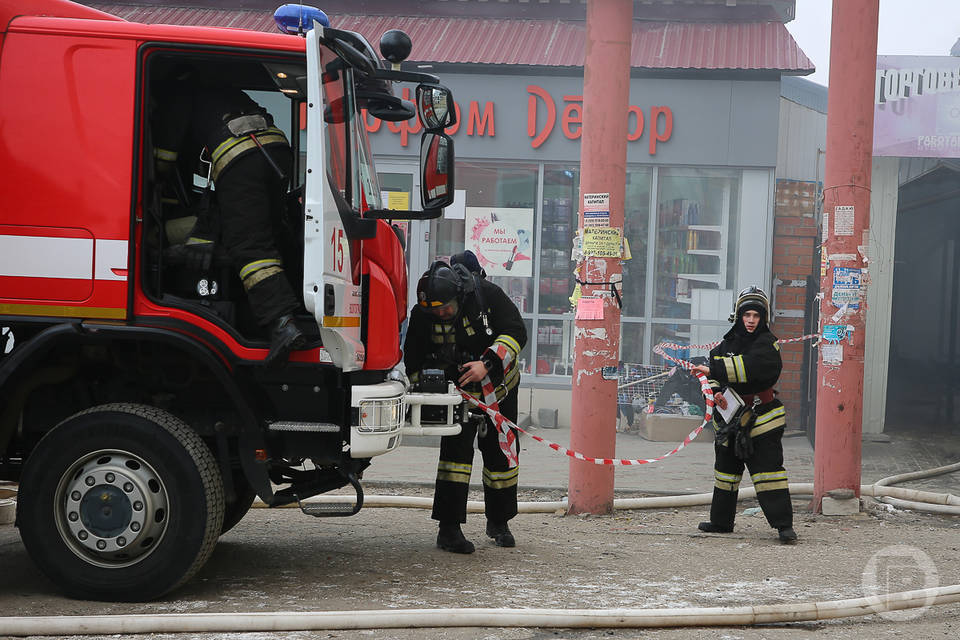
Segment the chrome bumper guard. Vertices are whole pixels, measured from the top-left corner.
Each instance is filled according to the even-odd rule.
[[[460,433],[462,427],[456,420],[457,416],[455,408],[461,404],[462,398],[460,394],[450,382],[447,393],[434,393],[408,392],[405,397],[405,402],[409,408],[409,421],[405,422],[401,430],[402,435],[413,436],[436,436],[455,435]],[[424,425],[421,421],[421,409],[425,406],[447,406],[446,424],[429,423]]]

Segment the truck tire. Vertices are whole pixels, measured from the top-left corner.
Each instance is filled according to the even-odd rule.
[[[242,520],[251,507],[254,501],[257,496],[255,491],[246,478],[242,471],[233,471],[232,478],[236,499],[226,502],[225,507],[223,522],[221,530],[221,535],[226,533]]]
[[[27,459],[21,475],[17,517],[23,543],[37,566],[70,597],[89,600],[142,601],[154,599],[188,581],[212,554],[222,527],[224,508],[222,481],[216,459],[199,436],[181,420],[162,410],[138,404],[107,404],[72,415],[45,435]]]

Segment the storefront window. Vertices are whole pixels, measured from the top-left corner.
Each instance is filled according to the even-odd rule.
[[[539,290],[539,313],[560,314],[571,312],[570,297],[574,289],[573,264],[571,256],[573,238],[578,226],[578,193],[580,178],[578,169],[547,164],[544,170],[541,221],[540,273]]]
[[[739,200],[739,172],[731,170],[680,168],[662,168],[659,173],[656,225],[656,264],[654,316],[663,318],[719,320],[728,313],[733,280],[732,239],[736,237],[736,216]]]
[[[564,375],[568,376],[572,374],[574,351],[573,339],[574,327],[573,320],[540,320],[538,325],[536,338],[537,348],[536,375]]]
[[[656,346],[661,343],[680,345],[685,348],[673,348],[668,346],[665,351],[668,355],[682,359],[688,359],[694,355],[703,355],[698,352],[694,353],[689,349],[684,347],[690,344],[691,328],[689,324],[662,324],[656,323],[651,326],[652,334],[652,345]],[[659,355],[653,355],[652,361],[657,364],[672,365]]]
[[[436,220],[431,224],[430,245],[431,260],[449,260],[450,256],[469,248],[476,253],[490,280],[502,288],[514,301],[522,313],[530,313],[533,309],[534,253],[534,224],[536,189],[538,167],[534,164],[518,164],[458,162],[456,167],[457,189],[466,191],[465,219],[451,219],[444,217]]]
[[[740,192],[740,171],[716,169],[632,167],[626,174],[623,234],[631,256],[623,261],[622,310],[620,357],[621,364],[669,364],[650,350],[660,342],[692,344],[715,341],[722,333],[733,295]],[[431,223],[429,259],[446,259],[468,247],[477,252],[491,279],[515,301],[526,321],[530,339],[520,357],[524,372],[539,376],[570,376],[573,368],[575,323],[569,299],[575,287],[571,251],[578,224],[580,171],[572,165],[542,165],[542,199],[536,207],[539,165],[460,161],[457,166],[457,188],[466,191],[464,219],[441,218]],[[686,358],[705,354],[684,349],[667,353]],[[656,186],[656,210],[651,212],[651,194]],[[647,269],[650,250],[652,254],[653,273]]]
[[[646,261],[648,240],[650,197],[652,170],[648,168],[633,168],[627,170],[626,181],[624,225],[625,248],[629,249],[631,255],[629,260],[622,261],[623,283],[623,316],[645,316],[645,297],[647,276]]]
[[[620,352],[620,361],[626,363],[642,363],[648,360],[644,355],[645,324],[641,322],[631,322],[624,320],[621,325]]]

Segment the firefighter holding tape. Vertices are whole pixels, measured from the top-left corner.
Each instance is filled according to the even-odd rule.
[[[488,405],[496,406],[501,414],[515,424],[518,415],[519,354],[527,340],[526,328],[519,311],[502,289],[473,272],[462,263],[452,265],[437,260],[417,283],[417,303],[411,312],[404,350],[404,362],[412,384],[416,386],[423,378],[424,370],[442,369],[446,380],[454,381],[461,389]],[[460,525],[466,521],[466,505],[474,452],[473,440],[476,435],[483,462],[483,482],[487,535],[500,547],[515,547],[515,539],[507,524],[517,513],[518,457],[518,435],[515,429],[504,426],[499,433],[490,418],[485,418],[463,422],[461,434],[442,437],[432,516],[439,524],[437,546],[445,551],[467,554],[475,552],[474,544],[465,538]]]
[[[794,544],[798,537],[792,527],[793,519],[787,476],[783,463],[782,438],[786,423],[784,406],[776,397],[773,387],[781,374],[782,362],[777,339],[767,326],[770,313],[768,296],[760,289],[752,285],[739,293],[730,320],[735,324],[724,336],[723,341],[710,352],[709,364],[694,367],[709,377],[718,407],[727,409],[727,401],[720,395],[723,390],[731,387],[743,401],[744,407],[731,418],[729,425],[718,415],[715,419],[715,483],[709,521],[700,523],[699,528],[703,532],[728,533],[733,531],[738,491],[745,465],[749,471],[761,508],[770,526],[778,530],[779,540],[785,544]]]

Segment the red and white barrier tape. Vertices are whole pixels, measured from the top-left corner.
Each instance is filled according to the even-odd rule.
[[[656,458],[644,459],[600,458],[591,457],[535,435],[523,429],[505,417],[497,410],[461,390],[462,397],[474,406],[484,410],[490,417],[499,434],[504,434],[504,428],[512,428],[524,434],[558,452],[575,459],[600,465],[634,466],[657,462],[677,453],[689,444],[700,434],[704,427],[712,421],[714,404],[713,391],[706,377],[702,372],[693,369],[694,365],[688,361],[670,356],[663,352],[664,348],[675,349],[711,349],[720,342],[707,345],[680,345],[673,343],[659,343],[652,351],[695,375],[700,383],[705,400],[705,412],[702,423],[687,435],[685,439],[674,449]],[[802,341],[818,337],[816,333],[794,338],[777,340],[782,344]]]
[[[484,410],[490,417],[498,430],[508,427],[513,428],[537,441],[542,443],[554,450],[572,458],[600,465],[617,465],[622,466],[641,465],[660,461],[680,451],[697,437],[705,426],[711,422],[714,403],[712,390],[705,375],[699,372],[693,372],[699,379],[702,391],[706,400],[706,411],[703,422],[696,428],[674,449],[656,458],[646,459],[595,458],[566,448],[561,445],[547,440],[531,433],[518,426],[498,412],[468,394],[461,392],[463,397],[472,405]]]

